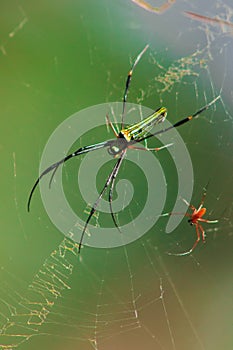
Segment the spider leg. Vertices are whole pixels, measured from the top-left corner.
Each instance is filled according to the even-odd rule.
[[[157,14],[161,14],[171,7],[175,2],[177,0],[169,0],[165,2],[165,3],[158,7],[154,7],[145,1],[141,0],[130,0],[142,8],[150,12],[157,13]]]
[[[232,22],[231,22],[216,18],[213,18],[205,16],[195,13],[188,11],[184,11],[184,14],[189,17],[195,20],[200,21],[206,23],[216,24],[228,26],[232,27]]]
[[[49,184],[49,188],[51,188],[52,182],[58,168],[57,166],[53,171],[51,176],[50,179]]]
[[[67,161],[72,158],[80,155],[83,154],[103,148],[109,146],[109,141],[105,141],[97,144],[84,147],[80,148],[74,152],[68,155],[64,158],[57,162],[53,164],[43,171],[34,184],[28,198],[27,209],[29,213],[30,209],[30,205],[33,194],[41,179],[47,174],[53,170],[53,171],[49,184],[49,186],[51,186],[51,182],[59,166]]]
[[[188,213],[176,212],[168,212],[170,213],[165,213],[159,216],[165,216],[178,215],[182,215],[188,217],[192,217],[192,215]]]
[[[202,196],[200,204],[197,210],[198,211],[203,207],[205,199],[207,194],[207,191],[206,188]]]
[[[112,122],[111,122],[109,117],[107,113],[106,118],[106,120],[107,126],[111,126],[109,127],[111,128],[113,132],[117,139],[119,136],[119,135],[114,126]]]
[[[113,173],[111,184],[109,192],[109,202],[111,215],[115,226],[121,234],[121,231],[119,227],[118,226],[115,215],[113,211],[112,204],[114,186],[116,178],[123,160],[126,153],[126,151],[125,149],[122,153],[116,168],[115,167],[114,175]]]
[[[181,197],[182,201],[192,210],[194,211],[197,209],[185,199]]]
[[[122,114],[121,129],[125,128],[124,127],[124,122],[125,110],[125,106],[127,101],[127,97],[131,80],[133,72],[134,69],[144,53],[145,53],[149,46],[148,43],[144,48],[138,55],[133,64],[129,72],[128,73],[126,81],[124,94],[123,97],[123,109]]]
[[[197,226],[198,226],[200,230],[202,235],[202,239],[203,243],[205,243],[205,239],[206,235],[205,237],[205,232],[203,228],[200,224],[197,224]]]
[[[156,148],[152,148],[142,147],[138,147],[133,145],[129,145],[128,148],[131,149],[139,150],[148,151],[159,151],[163,149],[167,148],[173,145],[173,143],[172,143]]]
[[[195,224],[196,230],[197,238],[194,244],[191,249],[182,253],[169,253],[169,252],[166,254],[170,255],[179,256],[183,256],[191,254],[193,252],[200,240],[200,235],[199,228],[201,229],[202,237],[204,243],[204,237],[205,239],[204,232],[204,231],[202,227],[200,226],[202,225]]]
[[[192,115],[184,118],[176,123],[169,127],[159,131],[152,134],[147,135],[139,140],[142,141],[143,141],[151,137],[153,137],[157,135],[159,135],[168,131],[174,128],[176,128],[190,121],[199,115],[204,111],[206,110],[219,99],[220,99],[221,96],[219,95],[215,98],[209,103],[200,109]]]
[[[205,223],[218,223],[218,220],[209,220],[200,218],[197,220]]]
[[[98,205],[107,189],[111,183],[113,179],[114,175],[117,170],[117,173],[119,169],[124,156],[123,151],[121,156],[115,164],[105,183],[105,184],[97,199],[93,205],[91,209],[88,217],[84,226],[81,236],[80,240],[79,245],[78,253],[80,253],[81,248],[84,236],[85,233],[88,225],[98,206]]]

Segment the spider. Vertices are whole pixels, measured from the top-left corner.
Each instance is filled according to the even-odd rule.
[[[233,23],[229,21],[224,20],[217,18],[213,18],[205,16],[188,11],[185,11],[184,14],[189,17],[195,20],[200,21],[206,23],[210,23],[214,25],[215,24],[222,26],[220,27],[228,26],[232,28],[233,27]]]
[[[98,205],[106,191],[109,189],[108,198],[112,220],[117,229],[121,232],[120,228],[119,228],[113,211],[112,204],[113,194],[115,181],[122,163],[126,155],[127,149],[131,149],[149,151],[158,151],[171,145],[171,144],[156,148],[149,148],[141,146],[137,146],[139,143],[155,135],[163,133],[180,126],[191,120],[200,114],[212,105],[220,96],[217,97],[192,115],[184,118],[177,122],[173,125],[155,133],[150,133],[150,130],[156,125],[163,122],[167,115],[167,110],[164,106],[158,109],[146,118],[138,123],[125,127],[124,122],[126,105],[130,84],[134,69],[150,45],[146,45],[142,51],[138,55],[132,65],[128,73],[125,85],[123,100],[123,107],[121,119],[121,127],[119,131],[112,123],[107,114],[106,119],[107,123],[112,130],[116,138],[91,145],[82,147],[58,161],[54,163],[42,172],[34,184],[29,195],[27,206],[28,212],[30,211],[30,206],[32,197],[35,190],[42,178],[48,173],[52,172],[49,184],[50,186],[56,172],[60,165],[72,158],[86,153],[104,148],[107,148],[108,153],[117,160],[104,185],[98,197],[92,206],[84,226],[80,239],[78,252],[80,252],[85,232],[90,221],[97,209]]]
[[[143,0],[130,0],[139,6],[140,7],[150,12],[157,13],[157,14],[161,14],[165,12],[167,10],[174,4],[176,0],[169,0],[160,6],[158,7],[154,7],[147,2]]]
[[[192,253],[196,247],[202,237],[203,244],[204,242],[205,244],[205,232],[201,224],[202,223],[218,223],[218,220],[211,220],[203,219],[203,215],[204,216],[206,212],[206,208],[204,207],[203,207],[207,192],[207,185],[203,193],[200,204],[198,208],[196,208],[191,204],[189,204],[186,200],[182,198],[182,199],[187,206],[192,210],[192,213],[177,213],[173,212],[165,214],[162,216],[171,215],[183,215],[189,218],[188,222],[191,226],[195,226],[197,238],[191,249],[187,251],[180,253],[168,253],[169,255],[182,256],[188,255]]]

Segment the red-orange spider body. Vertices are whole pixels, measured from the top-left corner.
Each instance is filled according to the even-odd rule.
[[[183,200],[188,206],[192,211],[192,213],[176,213],[172,212],[166,215],[183,215],[189,218],[188,221],[190,224],[195,226],[197,238],[194,244],[191,249],[182,253],[167,253],[170,255],[182,256],[187,255],[193,252],[202,237],[203,244],[205,241],[205,232],[201,224],[202,223],[216,223],[219,221],[217,220],[211,220],[203,219],[203,215],[204,216],[206,212],[206,208],[203,207],[204,202],[206,195],[206,190],[205,190],[202,197],[201,202],[197,210],[193,205],[189,204],[184,198]]]
[[[197,210],[195,209],[193,213],[192,215],[191,213],[191,217],[190,220],[187,220],[192,224],[194,225],[199,223],[197,222],[204,216],[206,212],[206,208],[201,208]]]

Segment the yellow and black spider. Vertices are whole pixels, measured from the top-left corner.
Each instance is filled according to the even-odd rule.
[[[192,115],[184,118],[177,122],[173,125],[160,131],[154,133],[150,133],[151,129],[156,125],[163,122],[167,115],[167,109],[164,107],[159,108],[149,116],[138,123],[126,127],[124,126],[125,110],[130,83],[134,69],[144,53],[145,53],[149,46],[150,45],[146,45],[136,58],[127,76],[123,98],[123,108],[121,120],[121,129],[117,130],[107,116],[107,122],[116,136],[116,138],[92,145],[82,147],[59,161],[56,162],[43,171],[36,181],[30,193],[27,206],[29,212],[32,197],[36,188],[43,176],[52,171],[52,175],[50,181],[50,185],[59,166],[74,157],[93,151],[104,148],[107,148],[108,153],[117,159],[117,160],[102,189],[98,197],[92,207],[83,229],[79,244],[79,253],[81,248],[83,239],[89,222],[96,211],[98,205],[107,189],[109,188],[109,192],[108,199],[110,207],[111,216],[116,227],[121,232],[115,218],[112,207],[112,200],[115,181],[124,158],[128,149],[152,151],[158,151],[171,145],[170,144],[157,148],[149,148],[142,146],[138,146],[140,142],[159,134],[169,131],[170,129],[179,127],[197,116],[213,104],[220,96],[217,97]]]

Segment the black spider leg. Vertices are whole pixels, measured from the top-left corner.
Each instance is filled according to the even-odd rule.
[[[68,160],[74,157],[93,151],[106,147],[110,145],[111,141],[106,141],[97,144],[84,147],[80,148],[74,152],[68,155],[64,158],[57,162],[53,164],[43,171],[34,184],[31,191],[28,200],[27,207],[28,213],[30,210],[30,205],[33,194],[40,181],[45,175],[53,170],[53,171],[49,184],[50,187],[51,183],[51,182],[59,166],[64,163]]]
[[[176,128],[190,121],[199,115],[206,110],[213,104],[222,96],[219,95],[209,103],[200,109],[192,115],[184,118],[176,123],[169,127],[159,131],[145,136],[138,140],[136,140],[136,142],[140,142],[152,137],[166,132],[174,128]]]
[[[112,203],[113,197],[113,193],[115,182],[117,176],[121,165],[126,153],[126,151],[125,149],[122,153],[121,158],[120,156],[120,161],[117,168],[116,168],[114,173],[112,177],[112,180],[109,192],[109,203],[111,215],[115,226],[121,234],[121,231],[118,225],[115,215],[113,211]]]
[[[125,111],[125,106],[127,101],[127,97],[131,80],[132,78],[133,71],[136,66],[144,53],[145,53],[149,46],[148,43],[144,48],[138,55],[133,64],[131,67],[130,71],[128,73],[126,81],[124,94],[123,97],[123,108],[122,112],[121,129],[125,128],[124,127],[124,123]]]
[[[104,194],[114,178],[114,174],[116,174],[115,176],[116,176],[118,172],[122,161],[124,157],[126,150],[123,150],[118,160],[115,164],[105,183],[105,184],[97,199],[93,205],[91,209],[88,217],[84,226],[81,236],[80,240],[79,245],[78,253],[80,253],[81,248],[85,232],[86,232],[87,227],[99,204]]]

